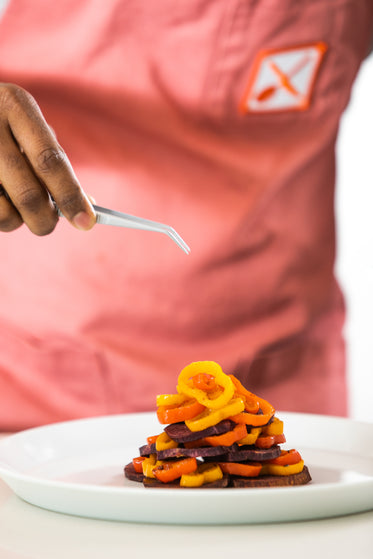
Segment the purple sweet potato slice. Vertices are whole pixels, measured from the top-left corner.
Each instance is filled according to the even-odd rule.
[[[183,447],[179,447],[157,451],[155,443],[149,445],[145,445],[139,448],[140,456],[148,456],[151,454],[157,454],[157,460],[165,460],[174,458],[187,457],[194,457],[217,456],[229,451],[231,447],[222,446],[212,447],[203,447],[191,449],[187,449]]]
[[[144,476],[143,483],[144,487],[149,488],[171,488],[175,489],[180,488],[180,480],[175,480],[171,482],[167,483],[164,483],[156,479],[145,477]]]
[[[224,454],[213,459],[206,457],[206,461],[216,460],[220,462],[232,462],[257,461],[268,460],[279,457],[281,453],[281,449],[280,446],[276,445],[268,449],[258,449],[254,446],[244,446],[240,447],[237,445],[232,445],[229,450],[229,451]]]
[[[143,481],[144,477],[145,476],[141,473],[136,472],[132,462],[131,462],[124,467],[124,474],[126,478],[132,481],[141,482]]]
[[[234,487],[241,488],[266,487],[277,487],[288,486],[303,485],[309,483],[312,479],[307,466],[304,466],[302,472],[287,476],[281,476],[267,475],[259,476],[254,478],[235,476],[230,476],[230,485]]]
[[[144,477],[143,483],[144,487],[151,488],[161,488],[186,489],[190,490],[191,489],[203,489],[220,488],[224,488],[228,486],[229,482],[229,476],[226,474],[224,474],[222,479],[209,483],[199,487],[180,487],[180,480],[176,480],[172,482],[168,483],[162,483],[156,479],[148,478]]]
[[[220,456],[228,451],[230,447],[222,446],[210,447],[188,448],[179,447],[163,450],[157,452],[157,460],[165,460],[173,458],[190,457],[199,457],[203,458]]]
[[[245,446],[240,447],[236,450],[229,451],[225,456],[225,461],[230,462],[240,462],[248,460],[253,461],[260,461],[273,459],[278,457],[281,453],[281,449],[279,445],[275,445],[268,449],[259,449],[252,446]]]
[[[230,420],[224,420],[215,425],[200,431],[194,432],[187,427],[184,422],[175,423],[169,425],[164,429],[170,438],[179,443],[190,442],[209,436],[219,435],[227,432],[233,429],[236,424]]]
[[[156,452],[156,447],[155,443],[151,443],[153,444],[149,444],[141,446],[139,449],[140,456],[148,456],[151,454],[157,453]]]

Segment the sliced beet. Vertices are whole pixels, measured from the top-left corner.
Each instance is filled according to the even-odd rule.
[[[132,481],[141,482],[143,481],[144,477],[145,476],[141,473],[136,472],[132,462],[131,462],[124,467],[124,474],[126,478]]]
[[[222,479],[209,483],[199,487],[181,487],[179,479],[169,483],[162,483],[156,479],[148,478],[144,478],[143,483],[145,487],[150,488],[170,488],[189,489],[187,490],[194,489],[203,489],[220,488],[224,488],[228,486],[229,482],[229,476],[226,474],[224,474]]]
[[[149,444],[141,446],[139,449],[140,456],[148,456],[151,454],[157,453],[156,452],[156,447],[155,443],[151,443],[153,444]]]
[[[277,487],[288,486],[303,485],[309,483],[312,479],[308,469],[305,465],[302,472],[286,476],[265,475],[252,478],[236,476],[231,476],[230,481],[230,486],[241,488],[264,487]]]
[[[215,446],[217,447],[209,446],[211,447],[187,448],[180,447],[159,451],[157,453],[157,460],[165,460],[173,458],[190,457],[199,457],[203,458],[220,456],[228,451],[230,447],[222,446]]]
[[[209,436],[219,435],[227,432],[232,430],[236,424],[230,420],[224,420],[215,425],[200,431],[193,432],[186,426],[184,422],[175,423],[168,426],[164,429],[170,438],[179,443],[190,442]]]

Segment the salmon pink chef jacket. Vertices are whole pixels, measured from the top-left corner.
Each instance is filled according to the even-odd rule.
[[[192,248],[188,257],[165,235],[101,226],[82,233],[61,220],[53,234],[41,238],[32,235],[25,227],[0,236],[0,429],[15,429],[78,417],[155,409],[155,394],[174,392],[178,371],[192,360],[215,360],[279,409],[342,415],[347,414],[343,325],[345,312],[343,298],[334,275],[335,241],[334,202],[336,140],[340,118],[348,102],[354,78],[369,48],[373,24],[372,0],[188,0],[177,2],[173,0],[63,0],[59,2],[10,0],[0,22],[0,81],[18,84],[32,93],[71,161],[82,186],[101,205],[173,225]]]

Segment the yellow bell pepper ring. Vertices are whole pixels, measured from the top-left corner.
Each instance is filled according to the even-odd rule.
[[[258,438],[260,434],[262,429],[260,428],[251,428],[251,431],[243,438],[236,442],[240,445],[253,445],[256,441]]]
[[[203,472],[204,478],[204,483],[211,483],[219,480],[223,478],[223,473],[221,469],[217,464],[213,463],[212,464],[204,463],[199,466],[199,471]]]
[[[283,465],[273,464],[263,464],[260,474],[263,475],[269,475],[282,476],[293,475],[302,472],[304,467],[304,461],[302,460],[294,464]]]
[[[240,413],[244,409],[245,405],[241,398],[236,398],[231,400],[228,404],[221,408],[216,410],[206,410],[197,416],[189,420],[185,420],[185,424],[190,430],[194,432],[203,430],[216,424],[223,420]]]
[[[156,454],[152,454],[147,458],[145,458],[142,462],[142,467],[143,475],[146,477],[154,479],[155,475],[153,474],[153,470],[157,467],[161,465],[163,462],[161,461],[157,461],[156,456]]]
[[[235,389],[234,385],[230,377],[224,373],[220,365],[213,361],[200,361],[193,362],[186,366],[179,374],[177,388],[178,393],[183,394],[195,399],[200,403],[210,409],[217,409],[226,405],[233,397]],[[191,380],[195,375],[206,374],[214,378],[216,384],[219,389],[213,392],[207,392],[199,388],[196,388]]]
[[[188,400],[187,396],[183,394],[160,394],[162,395],[157,395],[156,399],[156,403],[157,407],[164,406],[168,407],[171,406],[178,406],[183,404],[184,403]]]
[[[269,425],[264,426],[262,429],[262,435],[265,436],[275,435],[279,435],[283,434],[283,430],[284,426],[283,421],[279,419],[275,416],[272,421]]]
[[[214,482],[219,480],[223,478],[223,473],[220,467],[216,464],[202,464],[198,466],[196,471],[189,474],[184,474],[181,476],[180,485],[182,487],[200,487],[205,484]]]
[[[204,473],[199,473],[197,469],[196,471],[189,474],[183,474],[181,477],[180,482],[180,486],[183,487],[201,487],[204,483]]]
[[[156,451],[168,450],[169,449],[176,448],[178,447],[178,443],[169,437],[167,433],[164,430],[157,438],[155,443],[156,447]]]

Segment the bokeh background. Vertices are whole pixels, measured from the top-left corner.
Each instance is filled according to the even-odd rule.
[[[350,415],[353,419],[373,422],[373,54],[363,63],[354,87],[350,103],[342,120],[337,149],[337,193],[336,204],[338,248],[336,271],[346,297],[348,314],[345,332],[348,348],[348,367],[350,398]]]
[[[348,371],[350,402],[350,416],[357,420],[373,422],[373,239],[373,54],[363,63],[355,84],[351,100],[342,121],[337,148],[337,190],[336,205],[338,248],[336,271],[345,294],[348,313],[345,331],[348,350]],[[5,8],[9,0],[0,0],[0,17]]]

